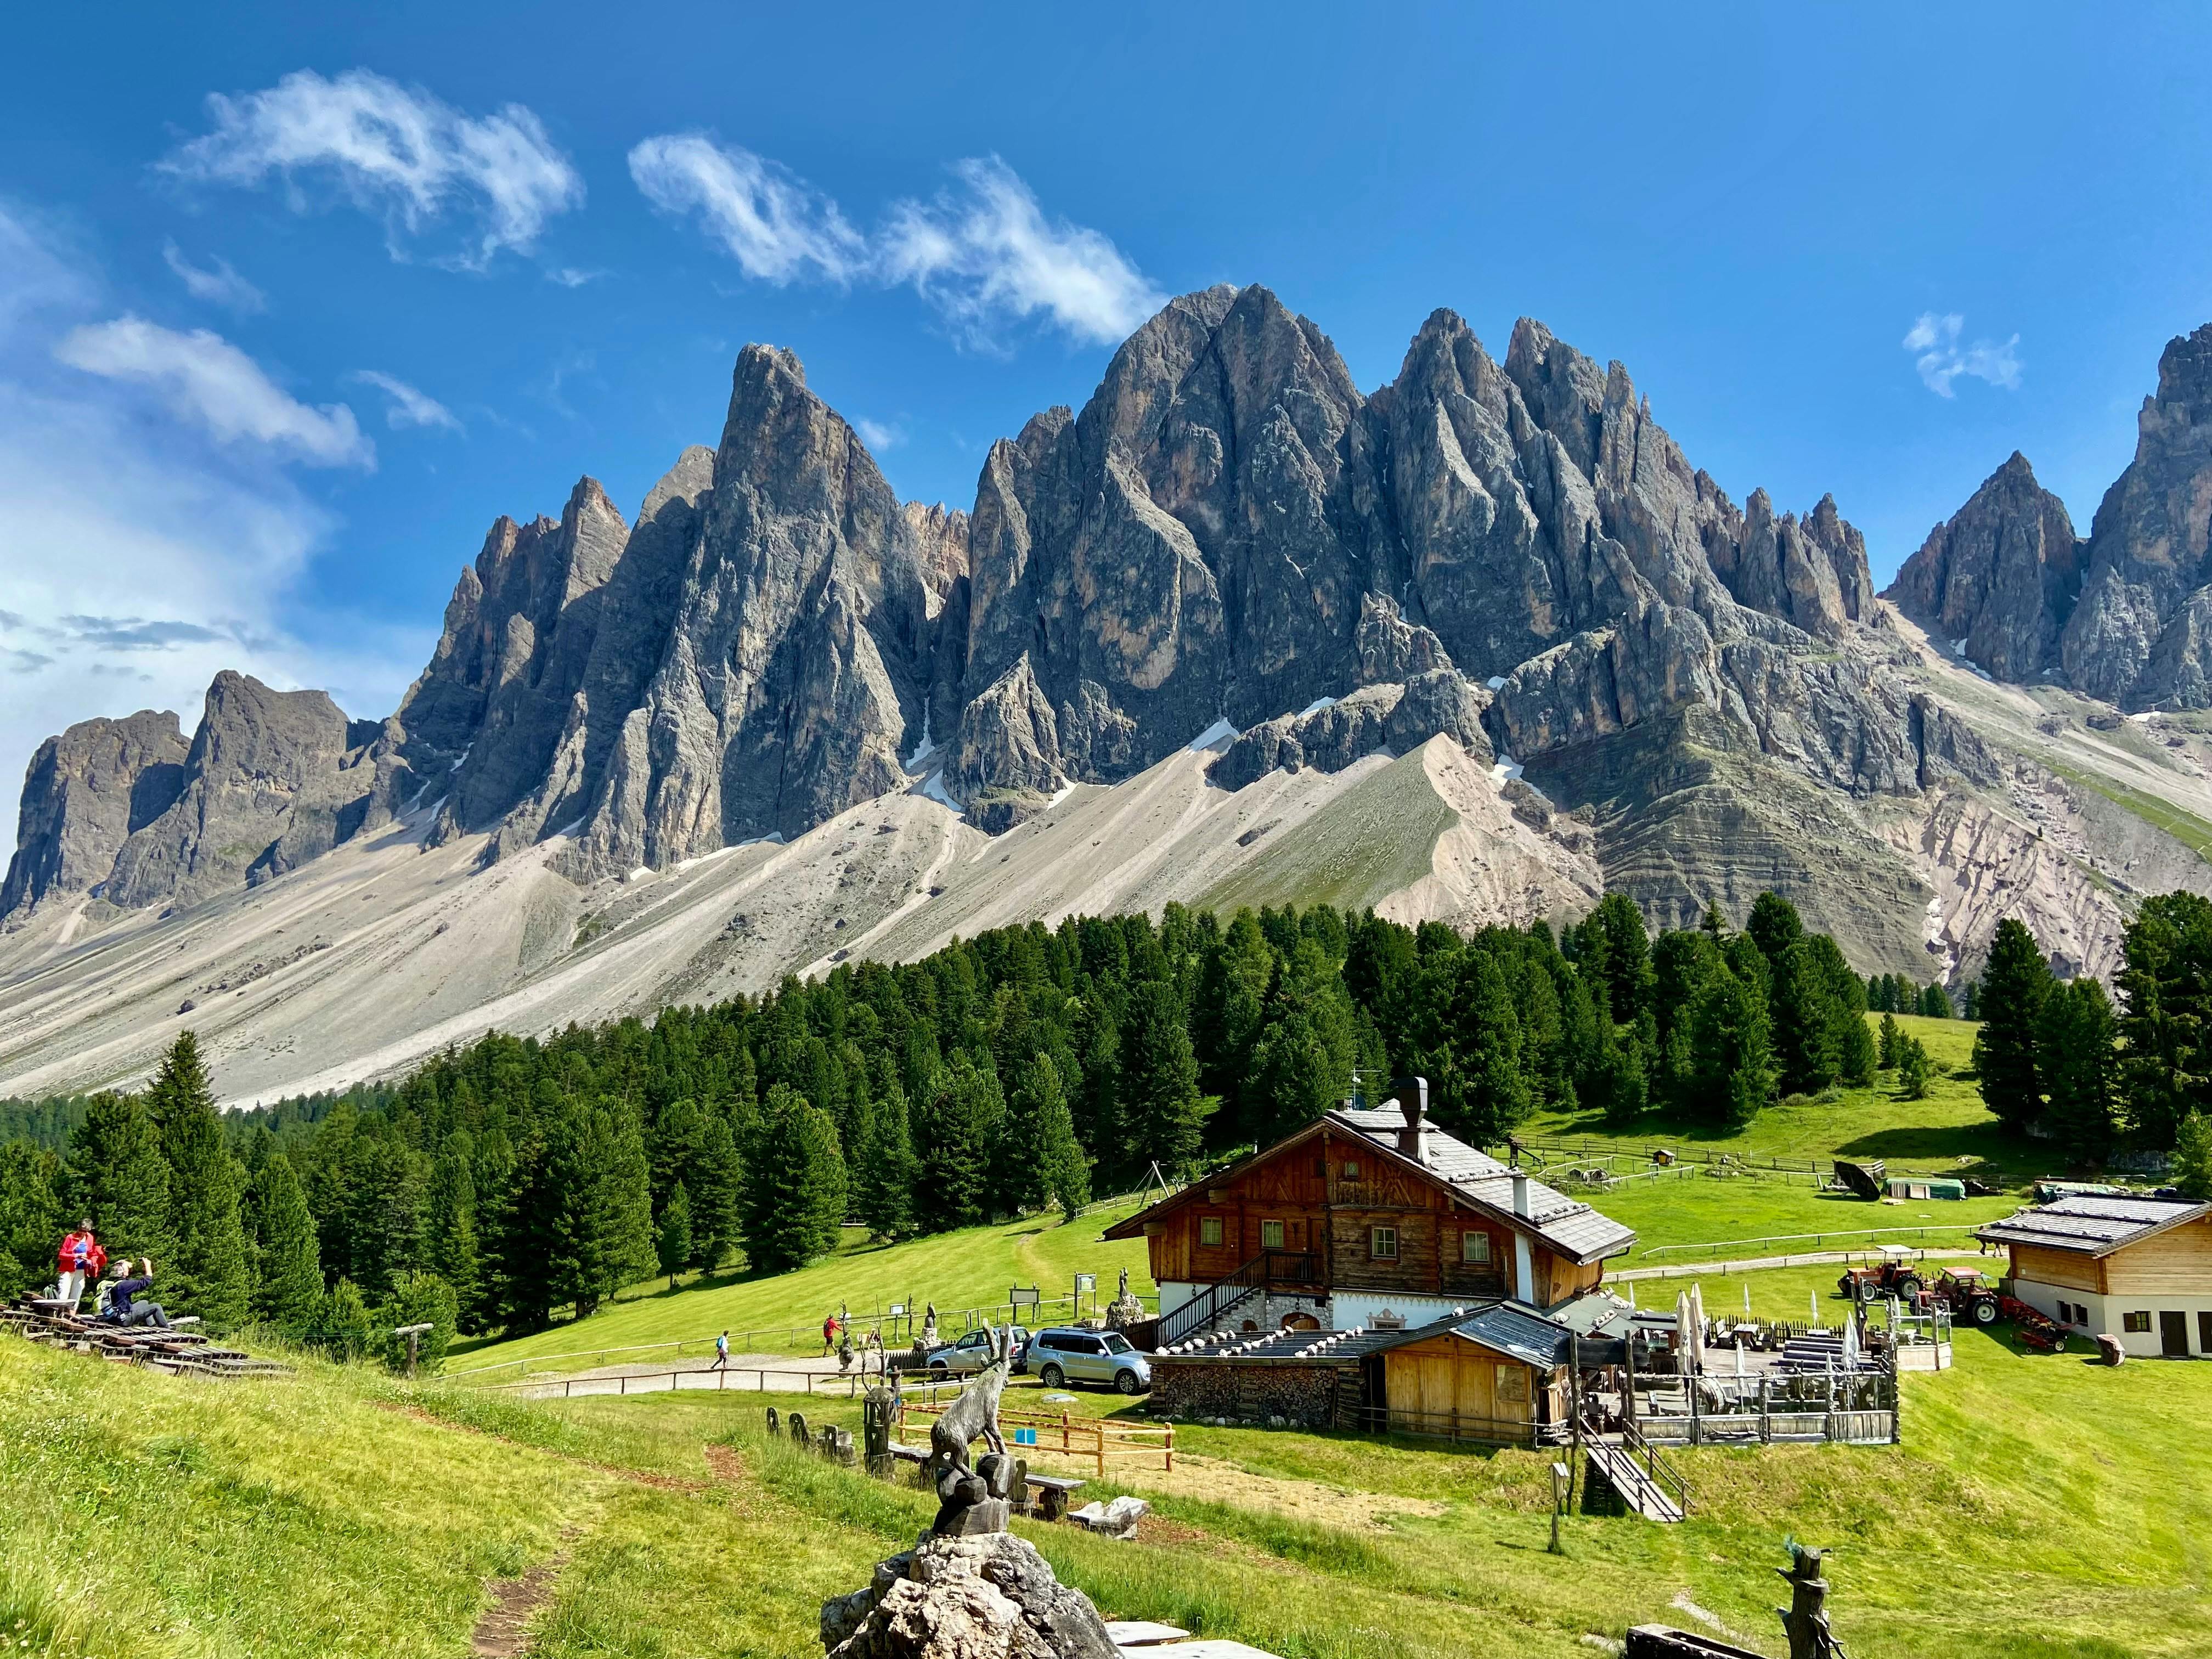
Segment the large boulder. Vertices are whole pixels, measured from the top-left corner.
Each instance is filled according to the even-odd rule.
[[[820,1638],[832,1659],[1116,1659],[1117,1651],[1096,1607],[1080,1592],[1060,1583],[1036,1547],[1017,1535],[1002,1532],[962,1537],[933,1537],[879,1564],[870,1586],[823,1604]]]

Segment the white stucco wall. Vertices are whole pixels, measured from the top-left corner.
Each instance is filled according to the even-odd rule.
[[[2072,1333],[2089,1337],[2109,1334],[2119,1338],[2124,1352],[2131,1357],[2154,1358],[2162,1355],[2159,1315],[2163,1311],[2185,1314],[2191,1357],[2212,1358],[2201,1315],[2212,1313],[2212,1295],[2119,1294],[2107,1296],[2031,1279],[2016,1279],[2013,1293],[2021,1301],[2055,1319],[2060,1319],[2059,1303],[2087,1309],[2088,1321],[2062,1321]],[[2124,1316],[2130,1312],[2148,1313],[2148,1331],[2126,1331]]]

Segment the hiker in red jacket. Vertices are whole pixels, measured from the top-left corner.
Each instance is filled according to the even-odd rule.
[[[107,1262],[106,1254],[95,1237],[91,1220],[82,1219],[78,1229],[64,1237],[58,1252],[58,1274],[57,1297],[72,1313],[76,1309],[88,1279],[97,1276]]]

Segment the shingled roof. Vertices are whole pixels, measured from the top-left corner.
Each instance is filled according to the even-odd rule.
[[[2023,1209],[2005,1219],[1984,1225],[1975,1236],[1988,1243],[2030,1245],[2101,1256],[2212,1212],[2212,1205],[2129,1196],[2074,1194],[2049,1204]]]
[[[1625,1253],[1634,1244],[1635,1231],[1528,1176],[1527,1216],[1516,1213],[1513,1201],[1514,1171],[1502,1162],[1445,1133],[1424,1118],[1418,1127],[1418,1157],[1405,1149],[1408,1127],[1404,1112],[1395,1105],[1378,1109],[1338,1108],[1279,1142],[1261,1150],[1197,1187],[1188,1188],[1109,1227],[1103,1236],[1109,1239],[1137,1237],[1144,1223],[1194,1198],[1206,1185],[1218,1185],[1248,1168],[1283,1152],[1328,1126],[1356,1134],[1385,1157],[1445,1185],[1471,1207],[1541,1242],[1555,1254],[1583,1266]]]
[[[1517,1215],[1513,1205],[1513,1170],[1482,1151],[1462,1142],[1424,1118],[1418,1129],[1419,1164],[1488,1213],[1531,1231],[1558,1254],[1583,1264],[1626,1252],[1635,1241],[1635,1231],[1529,1176],[1527,1218]],[[1324,1120],[1353,1131],[1391,1157],[1405,1159],[1402,1143],[1407,1127],[1403,1112],[1395,1108],[1362,1109],[1346,1107],[1329,1112]]]

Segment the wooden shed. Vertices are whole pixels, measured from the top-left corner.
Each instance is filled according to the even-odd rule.
[[[1569,1328],[1513,1304],[1499,1303],[1455,1320],[1446,1320],[1410,1333],[1380,1352],[1389,1428],[1399,1432],[1511,1442],[1530,1437],[1537,1429],[1566,1422],[1570,1409],[1567,1365]]]
[[[2113,1334],[2130,1355],[2170,1358],[2212,1357],[2212,1205],[2138,1195],[2073,1193],[1982,1227],[1976,1235],[1985,1243],[2004,1245],[2009,1251],[2013,1295],[2084,1335]]]

